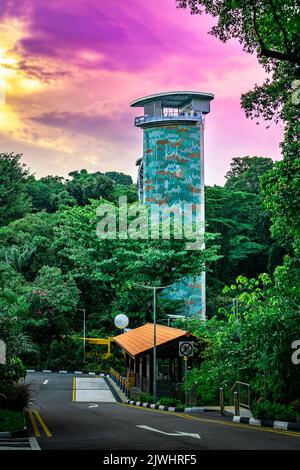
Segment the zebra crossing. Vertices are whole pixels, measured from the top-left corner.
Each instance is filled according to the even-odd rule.
[[[36,450],[38,445],[35,439],[32,442],[32,438],[24,437],[26,438],[21,438],[3,437],[5,438],[0,438],[0,451],[3,450]]]

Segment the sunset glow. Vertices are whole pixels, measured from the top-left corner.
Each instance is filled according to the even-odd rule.
[[[278,145],[281,138],[281,128],[274,126],[267,130],[263,123],[259,126],[247,119],[240,107],[240,95],[263,81],[265,75],[255,57],[244,53],[238,43],[224,44],[207,34],[213,22],[209,17],[193,15],[176,8],[175,0],[122,1],[75,0],[44,2],[29,0],[25,2],[3,0],[0,12],[0,94],[5,89],[6,98],[0,109],[0,131],[1,151],[22,151],[24,161],[40,176],[51,173],[65,175],[71,170],[83,168],[93,171],[119,170],[129,173],[135,178],[135,160],[139,156],[141,135],[133,126],[135,111],[129,108],[129,101],[158,91],[191,90],[211,92],[216,95],[206,126],[206,184],[222,183],[232,156],[261,155],[277,159],[281,156]],[[160,27],[157,22],[158,8],[160,15]]]

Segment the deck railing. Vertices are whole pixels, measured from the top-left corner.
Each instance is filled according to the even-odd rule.
[[[129,400],[130,397],[130,386],[129,382],[127,378],[120,375],[118,372],[111,368],[109,372],[109,374],[111,378],[121,390]]]
[[[202,112],[192,111],[190,112],[169,113],[165,113],[162,115],[151,116],[147,115],[139,116],[135,118],[135,126],[138,126],[146,123],[164,121],[176,120],[176,121],[180,120],[185,121],[202,121],[203,117]]]

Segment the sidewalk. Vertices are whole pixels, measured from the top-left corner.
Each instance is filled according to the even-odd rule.
[[[250,410],[240,407],[240,416],[243,417],[252,418],[252,414]],[[234,416],[235,414],[235,407],[233,406],[225,406],[224,410],[227,413]],[[220,406],[205,406],[205,410],[208,411],[216,411],[216,412],[220,411]]]

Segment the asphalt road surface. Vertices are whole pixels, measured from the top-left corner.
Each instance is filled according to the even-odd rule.
[[[217,414],[207,413],[189,415],[134,407],[116,402],[103,378],[82,375],[78,381],[73,374],[39,373],[31,373],[27,375],[26,381],[31,383],[34,391],[34,398],[28,418],[30,425],[30,436],[35,437],[38,445],[43,450],[139,450],[215,450],[219,449],[236,450],[300,450],[300,433],[261,428],[231,422],[232,418],[218,416]]]

